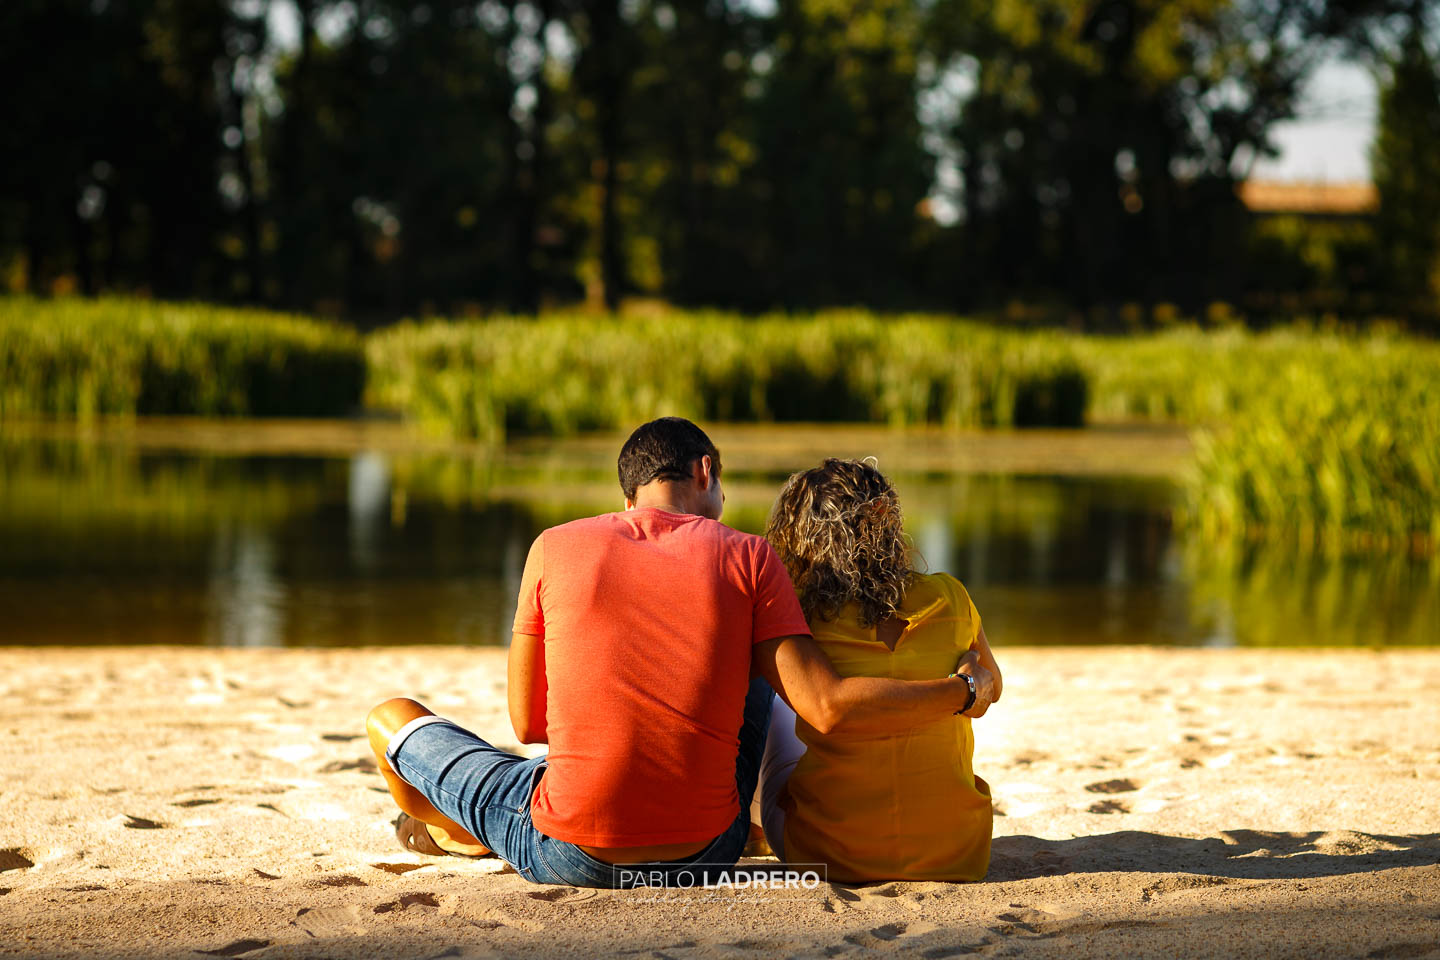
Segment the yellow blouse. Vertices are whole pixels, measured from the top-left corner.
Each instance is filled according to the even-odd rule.
[[[989,786],[972,772],[973,739],[970,719],[956,716],[891,735],[819,734],[799,717],[795,734],[808,747],[788,781],[788,797],[779,801],[786,812],[784,839],[787,862],[827,862],[831,881],[850,882],[889,879],[978,881],[986,875],[990,853],[992,811]],[[847,607],[836,621],[812,623],[814,637],[841,676],[887,677],[910,680],[943,678],[953,672],[961,655],[975,644],[981,620],[963,585],[947,574],[916,575],[896,616],[908,622],[892,651],[875,638],[875,629],[860,627],[857,610]]]

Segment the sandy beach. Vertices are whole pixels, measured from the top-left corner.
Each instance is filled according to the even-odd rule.
[[[792,890],[597,891],[532,886],[496,862],[425,858],[400,850],[389,824],[394,814],[360,732],[365,709],[387,695],[415,695],[500,745],[515,743],[504,712],[504,651],[493,649],[265,650],[0,648],[0,957],[440,958],[625,955],[662,958],[905,955],[1440,958],[1440,651],[1184,651],[1153,648],[1000,649],[1006,697],[977,727],[976,770],[993,784],[997,811],[991,875],[980,884],[899,883]]]

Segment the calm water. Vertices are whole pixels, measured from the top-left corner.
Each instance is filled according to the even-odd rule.
[[[180,643],[240,646],[506,642],[524,556],[533,537],[546,526],[616,507],[620,498],[604,456],[569,456],[560,442],[541,465],[478,457],[364,452],[334,456],[245,456],[145,451],[123,444],[11,437],[0,448],[0,644]],[[1403,561],[1331,562],[1263,552],[1237,556],[1186,543],[1170,523],[1177,492],[1170,480],[1111,477],[1010,476],[894,471],[912,536],[929,569],[952,571],[968,585],[995,643],[1132,643],[1178,645],[1396,645],[1440,642],[1440,566]],[[748,474],[733,464],[727,467],[727,523],[757,533],[786,470]]]

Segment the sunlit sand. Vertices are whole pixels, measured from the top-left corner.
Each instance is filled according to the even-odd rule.
[[[160,648],[0,650],[0,770],[0,956],[270,957],[394,957],[591,956],[613,950],[674,957],[862,955],[862,950],[931,957],[1001,953],[1026,956],[1427,956],[1440,941],[1440,651],[1196,651],[1115,648],[998,650],[1008,678],[1005,699],[977,726],[976,770],[992,783],[998,810],[990,876],[981,884],[896,883],[808,890],[596,891],[531,886],[495,861],[434,860],[401,851],[388,823],[394,814],[363,738],[363,711],[389,694],[417,695],[500,744],[514,745],[504,712],[504,651],[489,649],[265,651]]]

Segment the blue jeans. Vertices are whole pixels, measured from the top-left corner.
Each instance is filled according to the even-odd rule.
[[[698,854],[680,860],[655,863],[612,865],[590,856],[573,844],[541,834],[532,822],[530,801],[547,764],[546,758],[527,759],[504,752],[448,721],[433,722],[413,728],[402,740],[398,734],[386,754],[392,769],[423,794],[440,812],[463,827],[531,882],[608,888],[639,886],[693,886],[707,881],[703,865],[711,868],[710,875],[737,862],[749,838],[751,801],[756,787],[768,728],[772,690],[762,677],[751,682],[745,703],[736,766],[739,807],[735,821]]]

